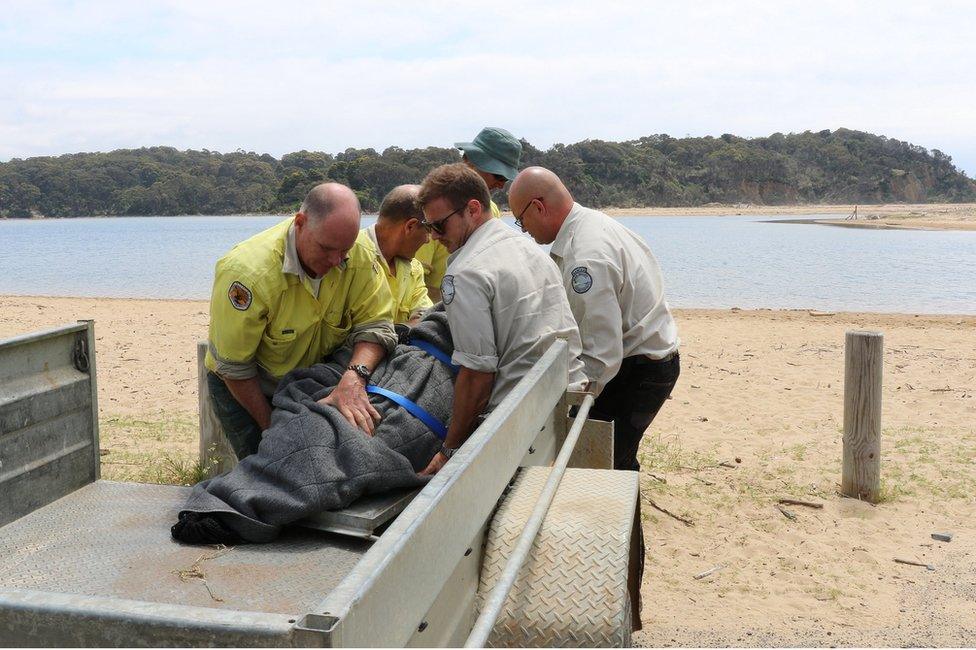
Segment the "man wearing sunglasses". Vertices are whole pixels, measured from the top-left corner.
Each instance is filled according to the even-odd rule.
[[[565,291],[580,330],[589,390],[598,396],[590,417],[614,422],[614,468],[638,471],[637,453],[642,436],[673,389],[680,372],[677,328],[664,297],[663,280],[659,265],[643,239],[603,213],[578,205],[556,174],[537,166],[521,171],[511,186],[509,201],[518,226],[541,244],[552,244],[550,254],[562,273]]]
[[[519,140],[506,130],[498,127],[486,127],[470,142],[459,142],[454,144],[462,153],[462,162],[475,171],[486,184],[490,192],[501,189],[516,176],[522,151],[522,146]],[[425,281],[431,299],[436,302],[441,299],[440,286],[447,264],[448,250],[437,241],[432,241],[419,248],[415,258],[420,260],[425,270]],[[489,201],[489,207],[492,217],[500,217],[500,210],[494,201]]]
[[[441,450],[422,473],[435,474],[474,430],[478,416],[496,407],[558,337],[569,341],[569,387],[579,389],[584,383],[579,334],[556,266],[540,249],[490,213],[488,187],[480,176],[462,163],[437,167],[424,179],[418,199],[431,235],[451,253],[441,289],[455,350],[451,361],[461,366],[455,385],[453,409],[448,433]]]

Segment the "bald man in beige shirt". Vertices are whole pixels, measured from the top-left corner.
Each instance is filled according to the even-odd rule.
[[[519,174],[510,188],[509,201],[518,226],[541,244],[551,244],[550,255],[560,270],[571,308],[579,326],[583,349],[582,358],[590,390],[598,396],[590,417],[613,421],[615,426],[614,468],[639,471],[637,454],[642,436],[673,389],[680,372],[677,328],[664,296],[663,278],[657,262],[645,241],[610,216],[577,204],[566,187],[554,173],[541,167],[530,167]]]

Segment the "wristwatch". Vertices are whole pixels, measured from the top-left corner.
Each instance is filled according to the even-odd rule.
[[[354,365],[349,365],[347,370],[351,370],[355,372],[366,383],[368,383],[371,377],[371,373],[366,365],[362,364],[356,364]]]
[[[451,448],[442,443],[440,450],[440,454],[441,453],[449,460],[454,454],[458,450],[455,448]]]

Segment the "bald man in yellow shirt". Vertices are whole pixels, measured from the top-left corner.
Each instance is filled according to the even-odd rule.
[[[366,398],[365,386],[373,369],[396,344],[391,293],[370,250],[357,242],[360,222],[360,205],[351,189],[336,183],[323,183],[310,190],[297,215],[240,243],[217,262],[210,310],[209,347],[206,362],[212,405],[239,459],[255,452],[271,416],[270,398],[279,380],[294,368],[311,366],[346,342],[353,347],[352,361],[333,392],[321,401],[338,409],[350,422],[370,435],[379,415]]]
[[[425,284],[423,266],[414,257],[418,249],[429,240],[428,232],[421,224],[423,214],[415,203],[419,190],[419,185],[401,185],[390,191],[382,202],[376,224],[360,231],[358,242],[372,252],[390,287],[394,305],[393,323],[412,325],[419,321],[424,311],[432,306]]]
[[[516,178],[522,150],[521,142],[508,131],[497,127],[484,127],[472,142],[460,142],[454,144],[462,153],[462,161],[477,173],[486,183],[490,192],[503,188],[507,182]],[[429,243],[423,245],[416,253],[416,259],[420,261],[424,269],[426,286],[431,299],[436,302],[441,299],[440,286],[446,271],[448,251],[441,243],[432,239]],[[501,213],[495,201],[490,201],[489,209],[492,217],[499,218]]]

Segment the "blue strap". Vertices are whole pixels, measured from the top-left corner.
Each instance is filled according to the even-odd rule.
[[[442,423],[416,403],[410,400],[404,396],[376,385],[368,385],[365,389],[367,393],[377,394],[385,397],[389,399],[402,407],[415,417],[421,421],[442,440],[446,439],[447,429]]]
[[[449,368],[454,375],[458,374],[460,367],[452,362],[451,358],[444,352],[429,342],[422,340],[410,338],[407,344],[420,348],[441,362]]]

